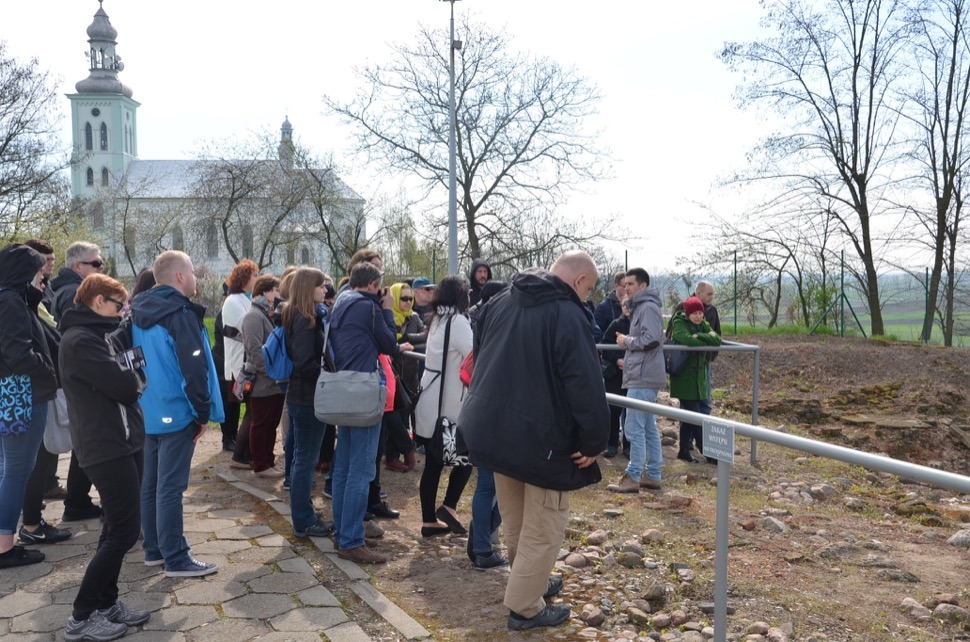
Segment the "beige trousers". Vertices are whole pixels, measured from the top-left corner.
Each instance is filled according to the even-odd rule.
[[[547,591],[548,579],[562,545],[569,515],[569,492],[544,489],[521,482],[495,472],[495,483],[505,540],[509,550],[511,568],[504,601],[504,605],[512,611],[528,618],[535,616],[546,606],[542,596]]]

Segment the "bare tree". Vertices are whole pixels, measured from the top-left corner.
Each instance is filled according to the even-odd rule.
[[[880,251],[876,217],[888,208],[882,196],[892,180],[884,167],[897,158],[896,137],[899,109],[896,89],[903,69],[906,24],[901,0],[782,0],[769,4],[764,24],[775,34],[760,41],[727,44],[719,56],[732,68],[750,72],[739,92],[743,104],[766,103],[785,116],[788,130],[766,139],[757,151],[763,163],[740,180],[768,179],[779,183],[791,199],[803,199],[806,213],[816,212],[816,204],[822,200],[832,203],[826,214],[835,220],[862,264],[861,285],[868,301],[872,334],[884,334],[877,273]]]
[[[548,59],[532,57],[511,51],[507,34],[471,21],[466,14],[457,29],[464,41],[456,56],[457,163],[458,207],[463,216],[467,256],[479,258],[487,247],[505,245],[507,228],[498,223],[528,215],[538,209],[553,210],[577,184],[603,178],[605,155],[595,144],[596,133],[583,124],[595,111],[600,94],[588,80]],[[353,102],[345,104],[326,96],[326,107],[356,126],[358,148],[392,169],[414,174],[425,184],[425,196],[448,185],[449,90],[449,33],[422,27],[413,44],[393,46],[393,61],[358,70],[362,87]],[[443,216],[435,217],[439,226],[444,224]]]
[[[57,176],[69,163],[69,156],[64,149],[60,149],[57,134],[59,120],[56,109],[60,97],[47,73],[40,70],[37,59],[21,62],[8,55],[5,41],[0,41],[0,236],[12,238],[34,223],[44,224],[42,220],[28,221],[31,215],[49,211],[52,200],[63,200],[64,181]]]

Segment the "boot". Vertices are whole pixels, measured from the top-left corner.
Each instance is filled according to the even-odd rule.
[[[640,485],[639,480],[633,479],[629,474],[625,473],[616,484],[609,484],[607,488],[610,491],[620,493],[639,493]]]
[[[413,447],[410,451],[404,454],[404,463],[407,467],[408,471],[413,470],[416,464],[415,457],[415,450]]]

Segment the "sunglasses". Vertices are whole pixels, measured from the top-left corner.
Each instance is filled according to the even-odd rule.
[[[89,265],[97,269],[99,269],[104,266],[104,262],[101,260],[94,260],[92,261],[79,261],[80,264]]]
[[[122,302],[109,296],[102,296],[105,300],[115,304],[118,312],[122,310],[125,304]],[[94,266],[97,267],[99,266]]]
[[[399,298],[401,302],[411,302],[413,301],[413,297],[403,296]]]

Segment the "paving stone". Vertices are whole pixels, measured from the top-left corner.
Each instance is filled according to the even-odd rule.
[[[285,560],[281,560],[277,564],[282,572],[303,573],[315,575],[315,571],[309,563],[303,557],[296,557]]]
[[[332,627],[349,620],[347,616],[341,608],[303,608],[291,611],[271,619],[269,624],[278,631],[311,632]]]
[[[233,519],[248,518],[253,516],[250,511],[232,508],[225,508],[227,509],[213,510],[208,513],[209,517],[219,519]]]
[[[37,593],[32,593],[24,591],[17,591],[0,599],[0,618],[11,618],[48,605],[52,605],[52,600],[49,594]]]
[[[249,484],[241,482],[236,482],[232,484],[235,488],[254,496],[266,502],[274,501],[278,501],[279,497],[274,494],[266,492]]]
[[[259,642],[320,642],[321,638],[318,633],[300,632],[274,632],[265,635],[259,638]]]
[[[273,534],[273,530],[265,524],[260,525],[244,526],[234,525],[230,528],[222,528],[214,532],[219,539],[242,540],[246,540]]]
[[[266,564],[230,561],[227,565],[220,567],[218,574],[223,581],[229,581],[248,582],[259,577],[273,572],[272,568]]]
[[[70,539],[64,542],[73,545],[79,545],[83,546],[91,544],[96,546],[100,538],[100,530],[95,531],[88,531],[77,533]]]
[[[71,605],[51,605],[39,608],[15,617],[11,624],[11,633],[29,633],[52,632],[65,627],[68,618],[72,613],[73,609]]]
[[[297,598],[306,606],[315,606],[340,607],[341,603],[326,587],[320,585],[300,591],[296,594]]]
[[[50,594],[68,588],[73,588],[76,590],[80,584],[83,577],[83,568],[78,567],[73,569],[62,569],[24,583],[20,586],[24,590],[33,593]]]
[[[258,639],[263,640],[263,636],[271,632],[270,627],[257,619],[244,620],[240,619],[226,619],[196,628],[191,633],[192,642],[221,642]]]
[[[224,506],[210,503],[196,503],[185,501],[183,501],[183,513],[190,514],[208,513],[214,510],[218,510],[223,508]]]
[[[142,610],[154,613],[162,609],[167,608],[172,605],[172,596],[170,593],[150,592],[131,592],[123,597],[124,603],[135,610]]]
[[[376,612],[409,639],[415,639],[429,637],[430,633],[415,620],[385,596],[364,580],[351,583],[350,588],[355,593]]]
[[[144,626],[144,630],[163,631],[189,631],[205,624],[216,621],[220,618],[215,608],[208,606],[171,606],[153,614],[151,619]]]
[[[123,564],[120,572],[119,579],[128,582],[135,582],[143,580],[156,575],[163,571],[163,566],[147,567],[142,560],[135,562],[127,562]]]
[[[214,533],[220,530],[238,526],[234,520],[224,519],[213,519],[202,516],[184,520],[183,529],[185,533],[195,532]]]
[[[371,639],[360,626],[352,622],[348,622],[325,630],[324,633],[330,642],[370,642]]]
[[[83,555],[89,555],[93,556],[93,551],[89,550],[88,545],[62,542],[54,546],[47,546],[42,550],[45,554],[45,561],[52,562],[56,562]],[[73,540],[67,540],[73,542]]]
[[[6,595],[14,592],[19,587],[30,581],[49,574],[53,568],[52,564],[46,561],[40,563],[9,569],[4,569],[2,574],[0,574],[0,594]]]
[[[222,608],[227,617],[234,618],[249,618],[268,619],[285,613],[297,607],[297,605],[289,595],[273,594],[249,594],[223,604]]]
[[[255,543],[262,547],[288,547],[291,545],[289,541],[279,534],[272,533],[268,535],[256,538]]]
[[[272,564],[284,559],[289,559],[297,556],[289,547],[285,548],[277,548],[253,546],[247,549],[234,553],[229,556],[233,562],[246,562],[264,564]]]
[[[240,582],[229,582],[208,581],[176,590],[175,594],[177,601],[181,604],[218,604],[238,597],[247,593],[247,589]]]
[[[295,573],[281,572],[268,575],[249,581],[249,586],[252,591],[260,593],[281,593],[292,594],[318,584],[318,580],[314,576],[303,573]]]
[[[269,502],[269,506],[274,509],[278,513],[287,517],[291,515],[291,509],[288,503],[275,501],[273,502]]]
[[[308,540],[319,550],[324,553],[330,553],[335,554],[337,550],[333,542],[330,538],[325,538],[313,537]]]
[[[63,638],[56,632],[43,632],[41,633],[26,633],[10,634],[12,640],[16,640],[16,642],[52,642]]]
[[[180,632],[166,631],[140,631],[135,633],[128,633],[123,639],[127,642],[134,640],[136,642],[186,642],[186,638],[184,634]],[[133,631],[130,627],[128,631]]]
[[[351,579],[359,579],[366,580],[370,578],[369,574],[352,561],[340,559],[335,553],[333,554],[328,554],[328,559],[339,569]]]
[[[215,554],[228,555],[252,547],[252,544],[244,540],[221,539],[204,542],[193,547],[193,554],[203,555],[210,554]]]

